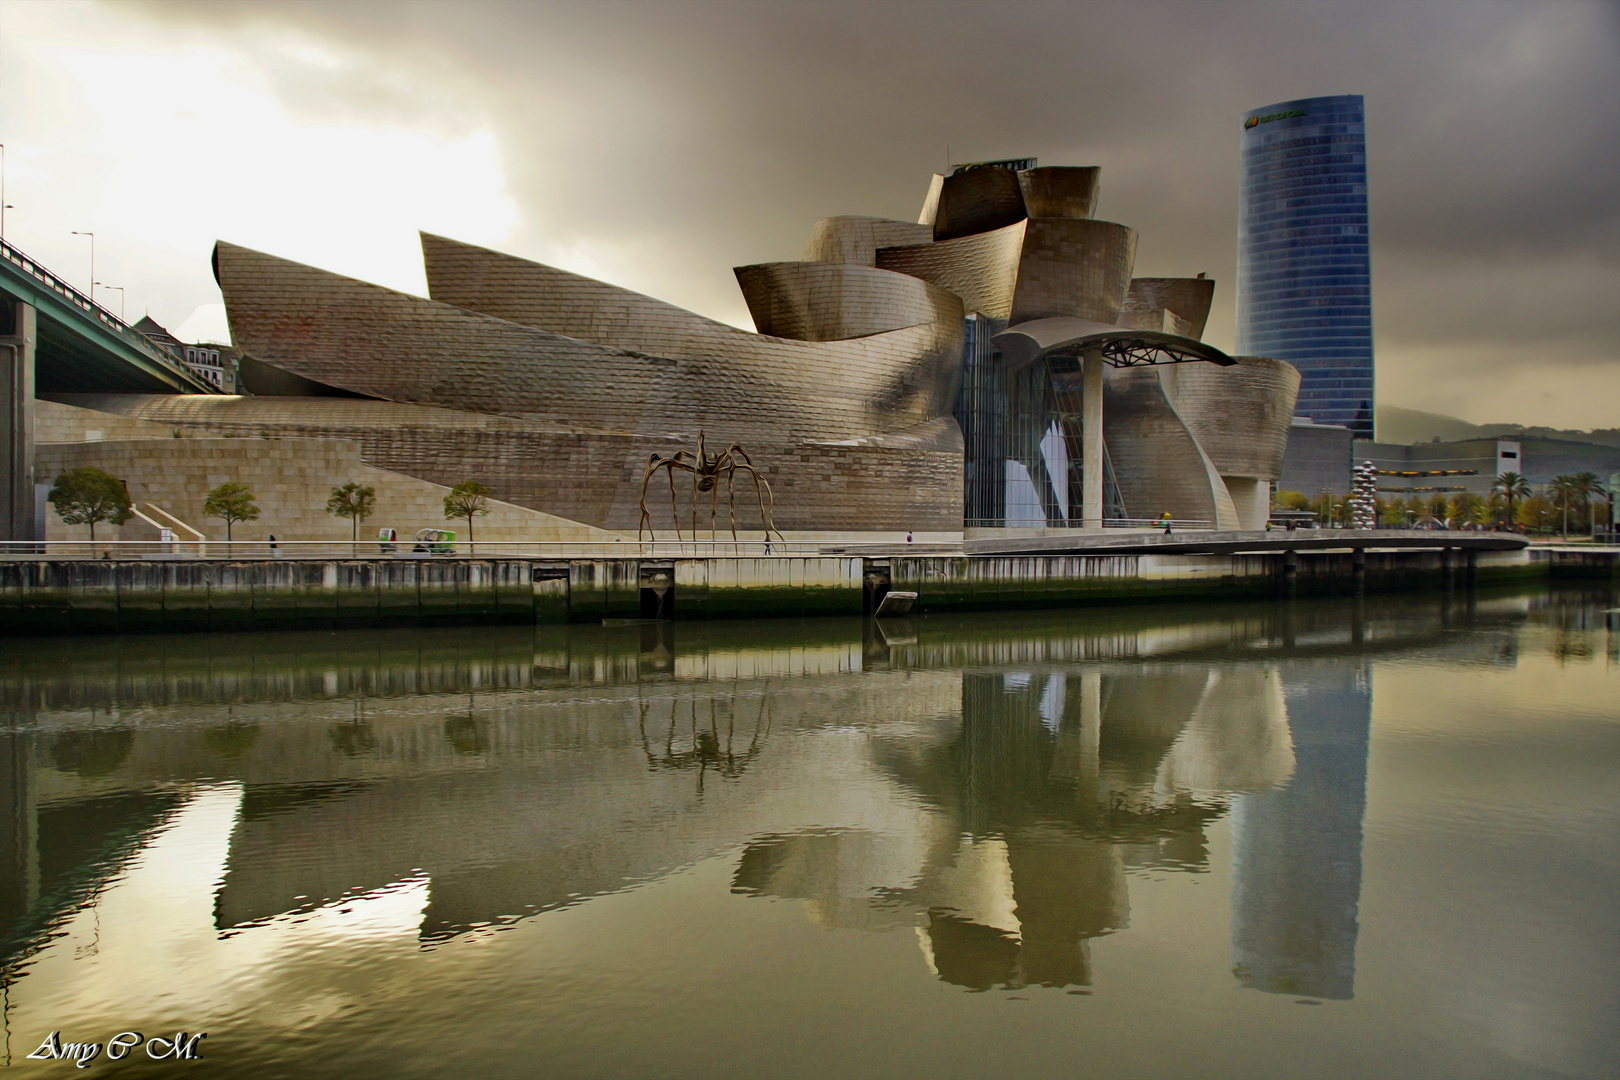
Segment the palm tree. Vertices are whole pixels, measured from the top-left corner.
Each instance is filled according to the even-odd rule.
[[[1589,471],[1584,471],[1579,473],[1557,477],[1554,481],[1554,489],[1564,496],[1565,537],[1567,540],[1569,504],[1570,500],[1579,500],[1587,510],[1589,520],[1591,524],[1591,499],[1593,495],[1607,495],[1605,490],[1595,474]]]
[[[1550,492],[1562,509],[1562,527],[1561,538],[1567,541],[1568,533],[1570,502],[1575,498],[1575,478],[1571,475],[1566,474],[1555,477],[1548,487]]]
[[[1514,519],[1514,498],[1527,499],[1532,493],[1529,482],[1518,472],[1505,472],[1497,477],[1492,486],[1492,493],[1500,491],[1507,500],[1507,522],[1510,530]]]

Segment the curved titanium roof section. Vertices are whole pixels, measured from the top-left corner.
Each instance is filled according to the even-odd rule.
[[[1073,317],[1111,324],[1117,322],[1129,288],[1137,241],[1137,231],[1117,223],[1089,219],[1031,218],[1026,224],[1010,321],[1016,323],[1053,317]]]
[[[876,267],[876,253],[879,248],[930,243],[933,234],[930,225],[870,217],[846,215],[822,219],[814,224],[800,258],[807,262],[844,263]]]
[[[500,252],[423,232],[420,236],[430,297],[436,301],[538,329],[612,347],[672,356],[702,355],[713,350],[715,341],[746,332],[657,299],[621,287]]]
[[[962,303],[955,295],[915,277],[865,266],[818,262],[780,262],[738,267],[734,270],[758,332],[776,337],[817,342],[853,339],[924,324],[962,319]]]
[[[1100,167],[1038,167],[1017,173],[1026,213],[1032,218],[1055,218],[1086,219],[1093,218],[1100,191]]]
[[[1010,169],[998,167],[982,167],[964,170],[943,178],[933,221],[933,239],[937,242],[993,231],[1020,222],[1027,216],[1017,173]]]
[[[948,241],[878,249],[877,267],[923,279],[960,297],[967,313],[977,312],[996,319],[1007,319],[1011,314],[1026,223],[1021,221],[1001,229]]]
[[[1158,353],[1157,363],[1204,361],[1223,366],[1231,366],[1235,361],[1221,350],[1198,340],[1164,332],[1141,330],[1088,320],[1067,317],[1041,319],[1014,325],[992,338],[1010,369],[1019,368],[1050,354],[1074,355],[1095,349],[1110,352],[1125,350]]]
[[[1165,390],[1186,425],[1223,477],[1243,477],[1266,481],[1279,479],[1301,378],[1299,371],[1288,363],[1270,358],[1242,356],[1229,368],[1197,363],[1164,367],[1160,373]]]
[[[1211,308],[1215,284],[1212,279],[1200,278],[1132,278],[1119,322],[1125,325],[1156,329],[1163,325],[1162,312],[1169,311],[1187,324],[1186,336],[1201,338]]]
[[[633,349],[593,342],[391,290],[222,242],[217,248],[221,286],[236,347],[257,360],[314,381],[366,396],[551,422],[576,430],[656,434],[725,431],[730,438],[758,431],[778,438],[845,439],[904,430],[951,413],[960,377],[961,323],[959,317],[846,342],[797,342],[748,333],[604,284],[538,267],[577,287],[558,296],[535,291],[512,304],[620,342],[638,330],[663,331],[667,350]]]
[[[1156,370],[1139,368],[1107,372],[1104,387],[1104,439],[1121,499],[1129,516],[1153,518],[1167,511],[1176,519],[1207,520],[1217,529],[1239,529],[1238,511],[1219,472],[1165,392]]]

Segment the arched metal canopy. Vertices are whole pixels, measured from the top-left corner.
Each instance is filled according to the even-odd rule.
[[[1236,361],[1220,350],[1198,340],[1160,331],[1136,329],[1070,317],[1053,317],[1021,323],[995,335],[992,340],[1000,350],[1009,371],[1019,369],[1049,354],[1079,355],[1089,352],[1099,352],[1108,366],[1122,367],[1203,361],[1231,367]]]

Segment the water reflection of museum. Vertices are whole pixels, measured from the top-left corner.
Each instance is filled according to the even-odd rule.
[[[1091,984],[1090,940],[1129,927],[1129,872],[1206,870],[1205,826],[1234,804],[1235,875],[1233,925],[1235,972],[1246,984],[1274,992],[1343,999],[1352,995],[1370,695],[1364,671],[1335,664],[1150,670],[1116,674],[1081,672],[963,674],[961,726],[956,739],[923,747],[899,740],[879,745],[881,767],[952,821],[912,885],[901,889],[863,888],[863,876],[881,877],[882,843],[870,834],[829,832],[767,838],[749,845],[736,873],[736,890],[810,900],[829,923],[855,925],[923,920],[919,938],[931,967],[943,980],[969,987]]]
[[[184,802],[171,783],[205,775],[239,779],[243,797],[214,911],[221,934],[426,874],[432,884],[418,933],[429,943],[621,889],[741,846],[731,888],[739,895],[798,902],[823,924],[917,934],[923,957],[940,979],[967,987],[1089,985],[1092,939],[1129,928],[1132,872],[1204,872],[1208,824],[1230,813],[1233,835],[1232,964],[1244,984],[1279,993],[1341,999],[1352,995],[1370,692],[1364,662],[1343,658],[1270,664],[1112,664],[1026,670],[895,672],[688,685],[650,696],[641,685],[547,690],[568,730],[534,722],[535,691],[451,703],[440,695],[409,696],[380,719],[334,719],[324,727],[293,719],[303,710],[266,703],[233,707],[230,723],[6,734],[7,894],[8,954],[45,930],[44,914],[85,904]],[[842,739],[815,730],[828,712],[877,717],[901,701],[933,716],[925,724]],[[808,777],[831,754],[872,779],[835,808]]]

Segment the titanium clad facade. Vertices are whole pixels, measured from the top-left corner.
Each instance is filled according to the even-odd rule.
[[[1348,426],[1356,438],[1373,438],[1374,381],[1364,111],[1360,94],[1287,101],[1245,113],[1241,137],[1242,185],[1240,200],[1236,354],[1273,357],[1294,364],[1302,374],[1297,411],[1318,423]]]

